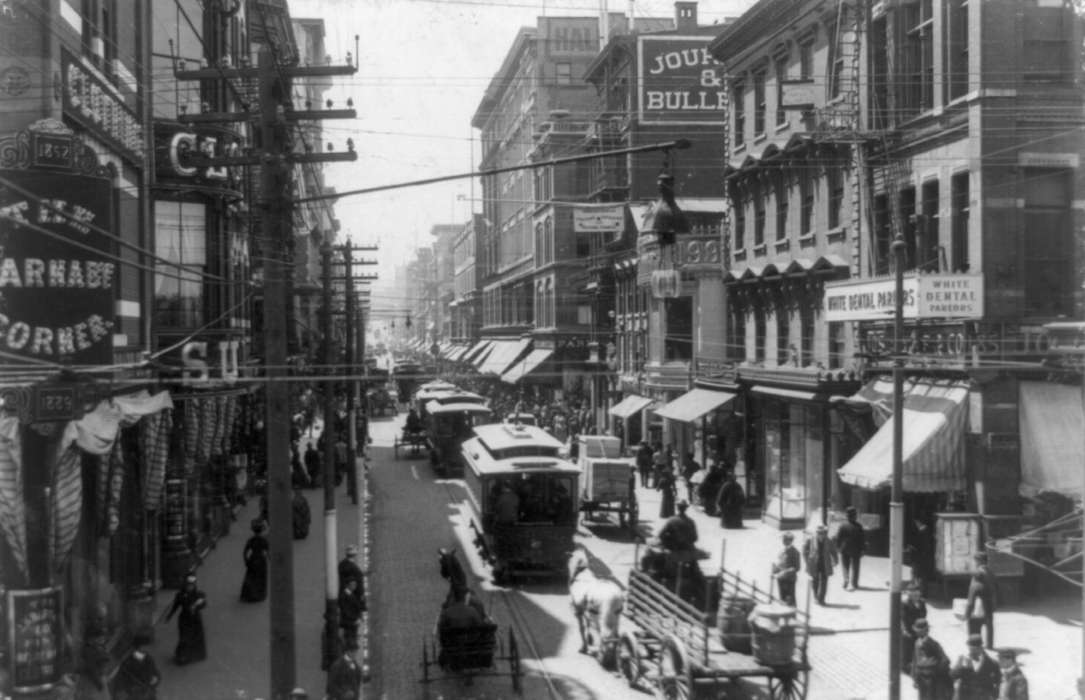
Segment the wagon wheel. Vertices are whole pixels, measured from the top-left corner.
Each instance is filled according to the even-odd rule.
[[[667,636],[663,641],[660,651],[658,673],[656,678],[655,697],[659,700],[691,700],[693,687],[691,668],[684,645],[674,634]]]
[[[634,634],[627,631],[622,636],[619,643],[618,656],[618,670],[631,688],[636,688],[643,673],[643,669],[641,659],[645,657],[644,650]]]
[[[518,647],[512,627],[510,626],[508,632],[509,642],[509,655],[510,671],[514,691],[519,695],[522,691],[521,674],[520,659]]]
[[[786,671],[777,676],[770,676],[768,682],[771,700],[804,700],[806,697],[808,674],[806,670],[800,671]]]

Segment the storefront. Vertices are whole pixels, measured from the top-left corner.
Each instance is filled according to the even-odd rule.
[[[732,408],[736,393],[697,386],[674,400],[662,406],[655,412],[667,422],[667,432],[675,437],[676,452],[680,457],[689,451],[702,466],[707,466],[708,460],[719,462],[726,442],[716,431],[717,421],[716,413],[734,413]]]
[[[636,394],[629,394],[609,409],[608,414],[613,420],[612,431],[623,439],[623,447],[627,449],[635,448],[643,440],[647,440],[643,418],[643,411],[653,403],[652,399]]]

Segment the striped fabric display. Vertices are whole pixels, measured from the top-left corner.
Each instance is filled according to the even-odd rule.
[[[184,428],[184,469],[186,476],[191,476],[195,470],[199,433],[199,411],[196,398],[187,398],[184,404],[183,424]]]
[[[0,529],[24,581],[28,578],[26,514],[22,478],[22,460],[20,427],[18,418],[14,416],[0,417]]]
[[[69,432],[65,431],[65,437],[58,446],[58,452],[53,469],[51,562],[55,572],[61,572],[68,558],[77,533],[81,515],[83,487],[81,469],[81,451],[74,442],[66,439]]]

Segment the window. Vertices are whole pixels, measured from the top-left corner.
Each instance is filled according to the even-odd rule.
[[[745,85],[743,81],[735,81],[732,93],[732,104],[734,116],[734,121],[732,133],[735,147],[742,146],[745,142],[745,127],[746,123],[745,110]]]
[[[788,79],[788,53],[776,57],[776,122],[777,126],[788,123],[788,111],[783,109],[783,81]]]
[[[903,78],[899,102],[902,115],[905,118],[933,108],[933,13],[932,0],[921,0],[903,6],[903,22],[906,32],[902,48],[902,60]]]
[[[917,267],[918,257],[917,239],[918,229],[918,218],[916,214],[916,190],[912,186],[901,190],[899,196],[899,213],[900,229],[905,245],[905,270],[912,270]]]
[[[1023,40],[1021,67],[1023,77],[1030,81],[1041,80],[1047,82],[1068,82],[1073,76],[1072,60],[1076,53],[1071,49],[1070,42],[1074,24],[1072,7],[1041,7],[1034,1],[1023,4],[1028,8],[1022,10]]]
[[[946,34],[946,71],[947,101],[951,101],[966,94],[969,86],[968,37],[968,12],[969,0],[948,0],[946,11],[948,27]]]
[[[807,303],[800,304],[800,349],[799,366],[804,367],[810,365],[814,362],[813,352],[815,333],[815,312],[813,304]]]
[[[734,247],[735,251],[743,250],[745,246],[745,232],[746,226],[745,201],[739,200],[734,207]]]
[[[83,20],[82,41],[85,52],[90,55],[96,65],[105,67],[107,73],[112,75],[113,60],[117,58],[117,46],[118,36],[117,31],[116,0],[83,0],[81,7],[81,15]]]
[[[799,43],[799,56],[800,78],[804,80],[812,80],[814,77],[813,62],[813,53],[814,39],[811,37]]]
[[[917,266],[919,270],[927,272],[936,272],[940,271],[941,248],[939,240],[939,184],[937,180],[932,180],[923,183],[921,205],[922,216],[919,222],[917,237],[917,246],[920,256]]]
[[[755,340],[754,355],[754,360],[758,362],[764,362],[766,355],[766,316],[764,308],[757,308],[754,312]]]
[[[787,228],[788,223],[789,195],[786,178],[783,174],[778,174],[775,188],[776,216],[775,226],[776,230],[776,241],[786,240],[788,235]]]
[[[845,324],[842,322],[831,322],[828,324],[829,356],[829,369],[838,369],[844,367],[845,363],[845,349],[846,345],[845,336]]]
[[[871,22],[870,39],[870,63],[871,73],[869,81],[869,106],[872,126],[876,129],[887,129],[892,122],[889,112],[889,88],[890,82],[888,78],[889,64],[888,42],[887,37],[888,25],[885,16]]]
[[[727,344],[727,359],[739,362],[745,361],[746,351],[746,317],[744,311],[736,306],[729,315],[730,326],[729,338]]]
[[[968,249],[968,237],[970,202],[969,181],[969,172],[954,174],[951,180],[951,201],[952,213],[950,253],[951,257],[950,264],[952,270],[956,272],[967,272],[970,268]]]
[[[801,174],[800,181],[800,196],[801,200],[800,219],[800,236],[805,236],[814,233],[814,214],[815,186],[812,164],[807,163]]]
[[[156,265],[164,274],[155,275],[155,305],[156,321],[163,326],[196,328],[204,323],[204,292],[201,274],[207,265],[206,237],[207,233],[206,209],[204,204],[169,201],[155,202],[155,251],[157,256],[171,262],[188,266],[191,271],[160,263]]]
[[[844,185],[845,175],[842,167],[834,166],[829,169],[827,174],[828,194],[828,226],[830,230],[839,228],[842,224],[843,218],[844,194]]]
[[[765,202],[765,192],[758,191],[754,197],[754,238],[753,243],[755,248],[764,244],[766,211]]]
[[[1073,170],[1025,168],[1023,190],[1025,197],[1023,275],[1026,315],[1052,316],[1070,313],[1072,309],[1073,271],[1072,256],[1067,252],[1073,250]],[[1000,282],[996,265],[996,284]]]
[[[784,305],[782,305],[776,309],[777,333],[776,361],[778,365],[785,365],[790,363],[790,313]]]
[[[558,85],[568,85],[572,84],[572,67],[570,63],[556,63],[556,81]]]
[[[755,105],[754,122],[754,132],[756,136],[765,133],[766,121],[766,88],[765,90],[766,73],[763,71],[754,74],[754,101]]]
[[[828,68],[829,87],[828,94],[830,100],[840,97],[844,94],[844,85],[846,62],[850,48],[846,44],[845,38],[853,31],[850,25],[851,20],[845,7],[842,3],[839,17],[834,24],[835,35],[832,46],[831,62]]]

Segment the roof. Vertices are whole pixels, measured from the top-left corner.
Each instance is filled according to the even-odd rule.
[[[580,466],[556,456],[515,456],[504,459],[492,459],[480,439],[476,437],[463,442],[463,452],[467,458],[466,462],[474,472],[480,476],[510,475],[525,473],[554,473],[575,475],[581,473]],[[476,434],[480,429],[490,426],[479,426],[475,428]]]
[[[760,0],[737,19],[730,22],[724,28],[709,44],[708,49],[711,55],[718,60],[725,63],[730,59],[756,43],[769,41],[774,31],[786,26],[791,26],[802,4],[812,4],[809,0]]]
[[[535,426],[522,424],[518,425],[501,423],[475,427],[475,435],[491,450],[500,450],[521,445],[536,445],[546,447],[561,448],[563,444],[543,429]]]
[[[434,400],[426,403],[426,410],[428,414],[433,415],[463,413],[487,414],[491,413],[491,409],[479,403],[459,402],[443,404],[438,401]]]
[[[509,76],[516,68],[518,64],[516,58],[523,50],[529,41],[536,38],[536,27],[522,26],[519,31],[504,59],[501,67],[494,75],[485,91],[484,95],[471,120],[472,128],[483,129],[488,118],[493,109],[500,101],[500,95],[508,88],[511,83]]]

